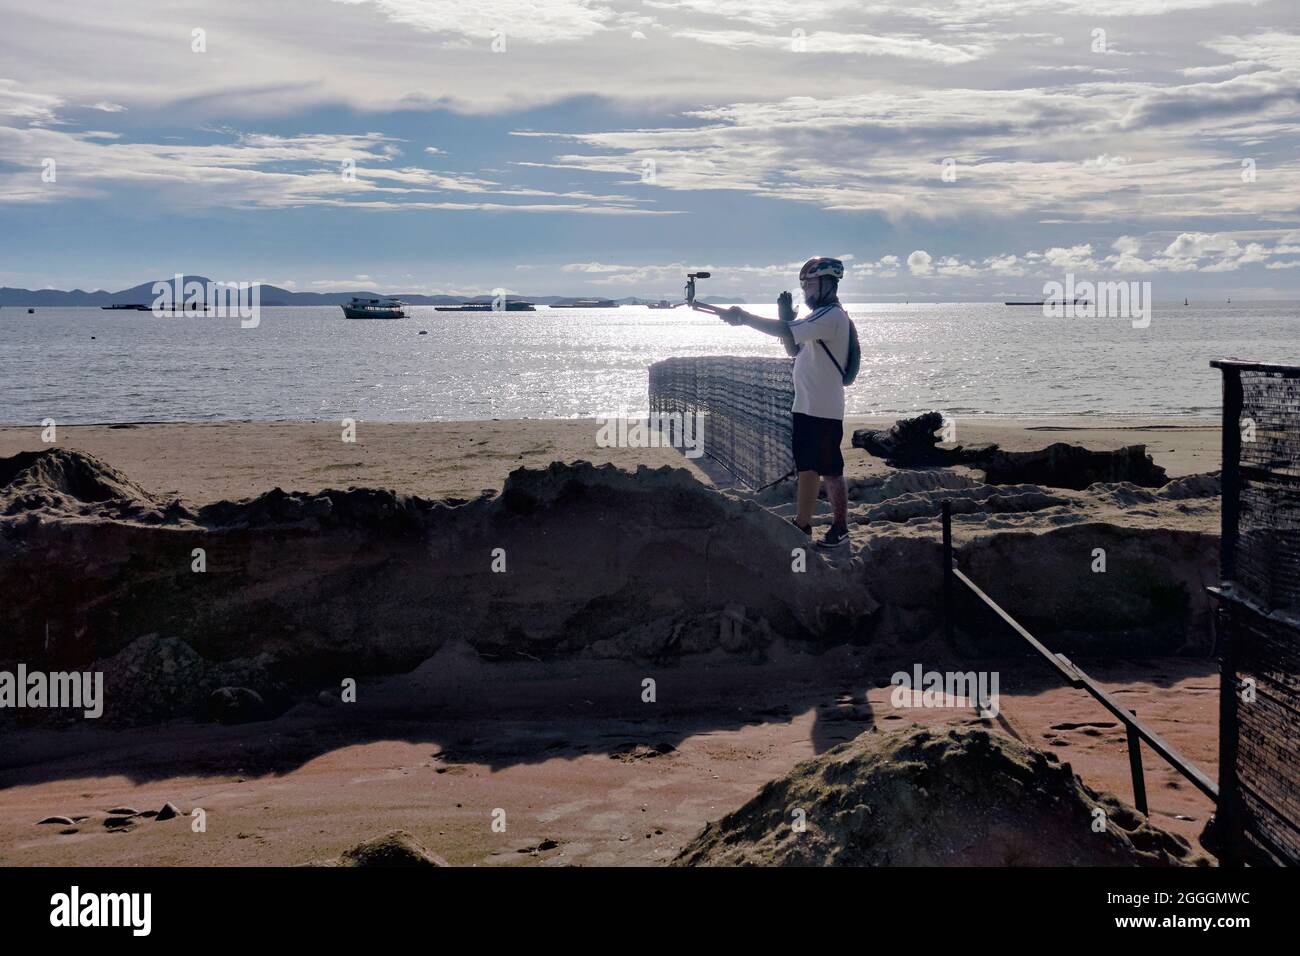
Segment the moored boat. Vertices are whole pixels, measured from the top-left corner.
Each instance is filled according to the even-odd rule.
[[[371,298],[353,297],[349,303],[341,306],[346,318],[353,319],[396,319],[405,318],[404,303],[397,299],[389,298]]]

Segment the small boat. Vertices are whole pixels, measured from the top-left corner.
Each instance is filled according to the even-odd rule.
[[[147,305],[135,303],[137,304],[113,304],[99,307],[103,310],[124,311],[150,311],[150,307]]]
[[[36,311],[35,308],[28,308],[27,310],[28,314],[35,314]]]
[[[459,305],[451,306],[435,306],[435,311],[452,312],[483,312],[506,311],[512,312],[521,311],[536,311],[534,303],[525,301],[515,301],[505,300],[503,308],[494,308],[494,303],[477,301],[471,302],[465,302]]]
[[[346,318],[351,319],[396,319],[405,318],[404,303],[397,299],[389,298],[371,298],[353,297],[349,303],[341,306]]]
[[[652,303],[648,303],[648,308],[656,310],[673,309],[677,307],[678,303],[670,303],[668,300],[662,299],[657,302]]]
[[[1038,300],[1036,301],[1005,301],[1003,305],[1010,306],[1035,306],[1052,305],[1054,306],[1064,304],[1059,300]],[[1089,303],[1087,299],[1076,298],[1073,302],[1074,305],[1088,305]]]

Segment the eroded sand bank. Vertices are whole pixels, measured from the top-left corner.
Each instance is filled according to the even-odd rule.
[[[75,457],[44,456],[7,488],[3,564],[14,603],[6,609],[9,659],[101,665],[119,686],[103,724],[9,723],[0,768],[0,861],[11,863],[302,863],[325,860],[392,829],[405,829],[449,863],[659,863],[799,761],[875,728],[979,721],[969,707],[896,710],[890,701],[889,675],[919,662],[928,668],[998,670],[1003,698],[1000,718],[982,723],[1067,759],[1089,786],[1131,799],[1123,730],[1084,693],[1059,686],[987,623],[967,614],[955,648],[937,639],[937,511],[952,500],[962,566],[1048,643],[1078,659],[1197,764],[1213,772],[1217,684],[1202,586],[1213,581],[1218,507],[1216,426],[1037,432],[1005,423],[971,426],[960,438],[1027,450],[1063,438],[1101,448],[1144,442],[1175,480],[1160,490],[1101,485],[1079,492],[1033,486],[990,486],[963,470],[896,471],[847,448],[855,524],[853,553],[792,579],[786,492],[720,494],[673,449],[598,449],[591,422],[364,425],[348,445],[334,423],[61,428],[60,445],[103,457],[104,470]],[[1153,822],[1195,842],[1210,805],[1161,761],[1146,761]],[[256,686],[273,718],[231,727],[206,723],[195,709],[214,683]],[[193,834],[185,819],[105,827],[109,808],[157,809],[165,802],[211,810],[207,834]],[[0,456],[44,448],[35,429],[0,430]],[[493,540],[514,553],[516,579],[486,576]],[[218,574],[196,579],[187,564],[192,545],[207,542]],[[579,459],[661,467],[636,474],[549,462]],[[70,610],[50,630],[35,623],[55,597]],[[358,703],[337,703],[340,677],[359,680]],[[70,834],[35,822],[52,814],[74,819]],[[1098,545],[1109,553],[1105,575],[1088,570]],[[510,821],[504,835],[490,829],[496,808]],[[348,485],[392,490],[319,494]],[[644,700],[645,679],[656,680],[656,701]],[[304,494],[265,495],[273,485]]]

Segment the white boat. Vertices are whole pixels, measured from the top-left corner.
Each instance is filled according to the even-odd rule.
[[[389,298],[369,298],[353,297],[349,303],[341,306],[346,318],[353,319],[396,319],[405,318],[404,303],[397,299]]]

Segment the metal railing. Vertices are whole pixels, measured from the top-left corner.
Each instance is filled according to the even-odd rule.
[[[1142,763],[1141,742],[1145,741],[1161,757],[1198,789],[1217,803],[1219,791],[1214,782],[1159,735],[1062,654],[1052,652],[992,599],[956,566],[952,536],[950,501],[942,501],[942,518],[943,612],[946,634],[951,642],[955,628],[955,585],[959,583],[991,610],[1052,666],[1065,682],[1076,688],[1085,690],[1126,726],[1135,807],[1145,815],[1149,815]]]

